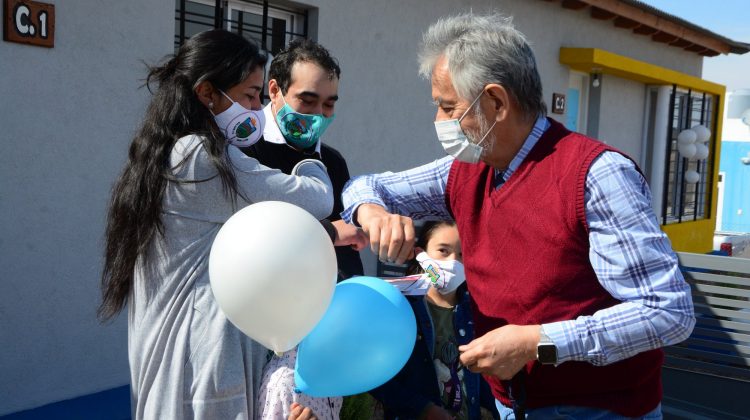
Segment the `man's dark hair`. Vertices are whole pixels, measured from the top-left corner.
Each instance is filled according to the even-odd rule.
[[[281,90],[282,94],[286,94],[287,90],[291,83],[291,73],[293,65],[297,62],[312,62],[329,72],[329,79],[340,78],[340,68],[336,59],[330,55],[328,50],[316,42],[308,39],[296,39],[291,41],[286,49],[281,51],[272,60],[269,71],[269,79],[275,79]]]

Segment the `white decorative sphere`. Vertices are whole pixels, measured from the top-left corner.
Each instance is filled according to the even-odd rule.
[[[688,144],[694,144],[697,138],[697,133],[691,129],[685,129],[679,133],[677,140],[679,145]]]
[[[697,125],[691,128],[691,130],[695,132],[697,136],[696,141],[696,142],[700,143],[704,143],[708,141],[709,141],[711,134],[710,130],[706,127],[703,125]]]
[[[684,158],[690,159],[694,157],[697,151],[697,148],[695,144],[691,143],[688,143],[684,144],[679,144],[678,146],[678,150],[681,156]]]
[[[689,170],[685,172],[685,177],[684,175],[685,182],[689,184],[693,184],[697,183],[700,179],[700,176],[698,172],[694,170]]]
[[[700,143],[696,144],[696,152],[694,156],[694,158],[698,160],[702,160],[707,158],[709,154],[709,150],[707,145],[703,143]]]

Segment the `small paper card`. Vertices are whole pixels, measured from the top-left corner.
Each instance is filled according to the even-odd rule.
[[[421,296],[426,294],[431,284],[429,280],[422,274],[417,275],[412,275],[403,277],[383,278],[386,281],[395,287],[403,294],[409,296]]]

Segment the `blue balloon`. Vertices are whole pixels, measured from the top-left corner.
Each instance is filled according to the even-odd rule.
[[[337,284],[330,306],[320,322],[300,343],[295,368],[295,383],[298,391],[314,397],[328,397],[352,395],[368,391],[388,381],[401,370],[410,357],[416,338],[416,321],[410,305],[397,289],[381,279],[370,277],[356,277]]]

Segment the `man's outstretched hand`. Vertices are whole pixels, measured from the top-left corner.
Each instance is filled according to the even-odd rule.
[[[371,249],[381,262],[388,262],[402,264],[408,259],[412,257],[415,238],[414,224],[411,218],[389,213],[382,206],[374,204],[363,204],[358,207],[355,218],[369,238]]]

